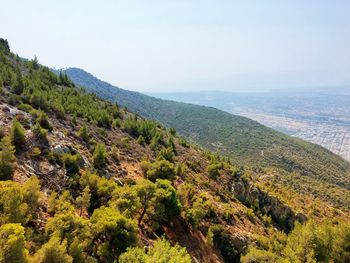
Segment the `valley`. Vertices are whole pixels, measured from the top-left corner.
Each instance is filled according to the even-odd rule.
[[[337,88],[313,88],[309,91],[299,90],[267,92],[263,93],[247,93],[207,92],[202,96],[193,93],[171,94],[153,94],[156,96],[165,99],[171,99],[191,103],[216,107],[225,111],[252,119],[267,126],[284,133],[322,146],[350,161],[350,118],[347,114],[350,110],[350,101],[349,88]]]

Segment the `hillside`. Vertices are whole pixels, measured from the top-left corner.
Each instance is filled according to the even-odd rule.
[[[330,257],[337,257],[340,262],[346,262],[348,253],[349,214],[333,207],[308,195],[301,195],[270,180],[262,180],[272,175],[247,168],[224,157],[190,145],[176,133],[151,120],[144,119],[129,111],[120,109],[117,104],[102,100],[78,88],[63,74],[56,76],[46,67],[40,65],[37,60],[24,60],[10,52],[7,41],[0,39],[0,140],[0,262],[118,262],[122,263],[139,262],[182,262],[274,262],[278,260],[304,259],[299,250],[308,251],[307,257],[319,260],[326,254]],[[266,242],[273,242],[276,246],[266,246]],[[295,236],[301,237],[298,242],[293,242]],[[309,234],[310,227],[318,230]]]
[[[140,93],[120,89],[98,79],[92,75],[80,69],[71,68],[64,71],[77,86],[84,86],[87,90],[96,94],[102,98],[115,101],[120,105],[147,118],[155,119],[168,127],[173,127],[183,136],[207,149],[229,156],[242,165],[247,165],[253,168],[262,168],[275,170],[279,178],[286,173],[280,180],[300,192],[311,193],[318,197],[331,202],[340,207],[350,209],[350,163],[320,146],[294,138],[273,130],[247,118],[234,115],[213,108],[159,99],[144,95]],[[289,175],[294,172],[294,176]]]

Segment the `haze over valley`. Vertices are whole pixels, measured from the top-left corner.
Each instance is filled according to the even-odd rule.
[[[247,93],[241,92],[208,91],[204,92],[172,93],[157,93],[152,95],[160,98],[196,104],[210,106],[235,114],[250,118],[281,132],[321,145],[348,160],[350,160],[350,117],[348,114],[350,111],[350,87],[323,87],[321,88],[293,89],[276,90],[265,92],[251,92]]]

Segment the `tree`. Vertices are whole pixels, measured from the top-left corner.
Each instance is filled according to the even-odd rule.
[[[100,169],[104,167],[106,162],[106,148],[104,143],[98,143],[95,148],[93,156],[93,164],[96,169]]]
[[[17,119],[15,118],[12,123],[12,126],[10,135],[12,144],[15,146],[16,151],[22,149],[26,141],[25,136],[25,131],[23,127]]]
[[[2,38],[0,38],[0,51],[6,53],[4,54],[8,54],[10,52],[10,48],[7,40]]]
[[[171,217],[179,215],[181,207],[180,201],[177,197],[176,191],[174,187],[172,186],[170,181],[161,179],[157,179],[155,185],[156,189],[153,202],[154,204],[154,211],[153,220],[156,225],[155,229],[159,223],[163,221],[168,221]]]
[[[112,197],[113,190],[114,192],[117,187],[117,185],[113,180],[109,180],[104,177],[101,177],[95,174],[88,171],[83,171],[79,181],[81,188],[82,189],[83,189],[88,186],[89,186],[91,196],[90,201],[90,203],[89,212],[93,212],[93,210],[101,206],[106,205]]]
[[[37,212],[39,208],[41,195],[40,188],[40,183],[39,179],[35,176],[31,176],[22,186],[23,196],[23,202],[25,202],[28,206],[28,210],[32,215],[32,216]]]
[[[69,175],[73,175],[78,173],[80,168],[81,156],[78,154],[73,155],[69,153],[65,153],[64,155],[63,153],[63,162],[66,169],[67,174]]]
[[[175,174],[175,169],[174,164],[166,160],[157,160],[156,162],[150,163],[146,169],[146,174],[148,179],[152,181],[156,181],[156,179],[164,179],[171,180],[174,178]]]
[[[297,223],[287,237],[284,233],[278,232],[274,233],[270,238],[262,237],[258,238],[257,246],[249,245],[246,255],[242,256],[242,262],[246,263],[259,262],[332,262],[349,262],[350,256],[350,225],[348,221],[340,221],[335,224],[329,220],[325,220],[317,223],[313,220],[309,220],[303,225]]]
[[[16,81],[13,87],[13,92],[18,95],[19,95],[23,92],[24,88],[24,84],[23,80],[22,75],[19,69],[18,68],[16,76],[17,75]]]
[[[0,218],[0,224],[9,223],[19,223],[23,224],[23,225],[27,223],[29,219],[28,214],[28,204],[24,202],[24,198],[23,189],[21,185],[12,181],[0,181],[0,205],[1,209]]]
[[[89,136],[86,125],[84,125],[79,129],[78,134],[78,135],[83,141],[88,142],[89,140]]]
[[[91,197],[90,190],[89,186],[86,186],[83,191],[81,195],[76,199],[77,206],[80,210],[80,217],[82,214],[83,209],[88,209],[90,205],[90,199]]]
[[[15,157],[14,152],[15,152],[14,148],[11,144],[11,139],[8,137],[3,137],[1,141],[0,162],[0,180],[11,180],[14,172],[14,165]]]
[[[141,203],[140,199],[136,190],[136,186],[134,185],[132,186],[127,186],[119,187],[114,190],[112,194],[112,198],[109,203],[109,206],[115,208],[119,211],[124,215],[130,218],[133,218],[138,212],[141,208]]]
[[[32,69],[33,68],[34,70],[38,70],[39,69],[39,65],[38,60],[36,56],[35,55],[33,60],[31,60]]]
[[[27,262],[28,251],[25,248],[25,235],[24,237],[25,232],[23,227],[19,224],[5,224],[0,227],[0,262],[22,263]]]
[[[40,249],[34,256],[33,262],[40,263],[71,263],[73,262],[73,258],[67,253],[67,241],[65,241],[61,242],[60,238],[57,236],[52,236],[49,241],[40,248]]]
[[[49,131],[52,131],[53,129],[53,128],[49,121],[47,114],[41,111],[40,112],[40,113],[36,121],[38,122],[41,127]]]
[[[154,196],[155,191],[155,187],[154,183],[153,183],[148,180],[142,179],[140,180],[139,180],[136,186],[136,191],[140,201],[141,205],[141,211],[140,216],[138,220],[138,226],[140,226],[145,215],[150,207],[152,203],[152,199]]]
[[[153,246],[149,250],[147,254],[144,249],[138,248],[132,248],[128,249],[125,253],[120,256],[119,263],[132,263],[136,262],[141,263],[152,263],[156,262],[163,263],[191,263],[191,258],[186,249],[182,247],[177,244],[175,246],[171,246],[169,242],[163,238],[156,240]]]
[[[83,259],[90,246],[91,238],[91,231],[89,225],[89,221],[76,215],[74,211],[63,211],[63,212],[55,214],[55,216],[50,218],[49,219],[45,227],[46,233],[48,236],[58,238],[59,242],[66,242],[66,247],[69,252],[70,256],[74,257],[74,260]],[[74,253],[71,252],[74,250]]]
[[[136,244],[137,238],[137,227],[133,220],[127,218],[122,215],[116,210],[112,208],[106,207],[102,207],[95,210],[90,220],[91,224],[93,239],[91,243],[93,247],[93,253],[99,256],[100,260],[104,262],[114,262],[118,258],[121,253],[125,252],[127,248]]]
[[[208,174],[208,177],[211,179],[215,180],[220,174],[220,169],[222,169],[222,164],[218,163],[211,163],[213,164],[209,164],[206,169]]]

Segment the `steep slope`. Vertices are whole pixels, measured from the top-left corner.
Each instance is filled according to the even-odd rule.
[[[10,52],[7,42],[0,39],[0,121],[1,127],[0,170],[0,255],[3,262],[151,262],[170,262],[170,257],[177,262],[239,262],[241,257],[259,234],[265,238],[291,231],[297,221],[302,222],[314,217],[318,222],[329,217],[336,223],[348,220],[350,215],[306,195],[300,196],[288,189],[289,200],[285,201],[283,195],[275,190],[278,185],[254,179],[271,176],[247,169],[239,168],[240,164],[234,164],[227,158],[190,146],[172,130],[168,130],[156,122],[144,119],[111,103],[79,89],[64,75],[56,76],[46,67],[40,66],[36,60],[26,61]],[[174,243],[180,244],[185,250]]]
[[[350,201],[349,197],[350,183],[350,163],[320,146],[294,138],[273,130],[247,118],[234,115],[213,108],[158,99],[140,93],[124,90],[113,86],[96,78],[92,75],[80,69],[71,68],[64,71],[78,86],[84,86],[88,91],[92,92],[105,99],[118,102],[118,104],[138,113],[144,117],[158,120],[166,126],[176,128],[181,135],[195,142],[208,149],[228,155],[241,164],[248,165],[254,168],[258,167],[271,168],[279,172],[288,174],[281,180],[301,192],[310,192],[309,186],[311,186],[311,192],[316,196],[328,200],[341,207],[349,208]],[[309,177],[307,187],[303,177],[305,175]],[[290,172],[300,176],[291,176]]]

